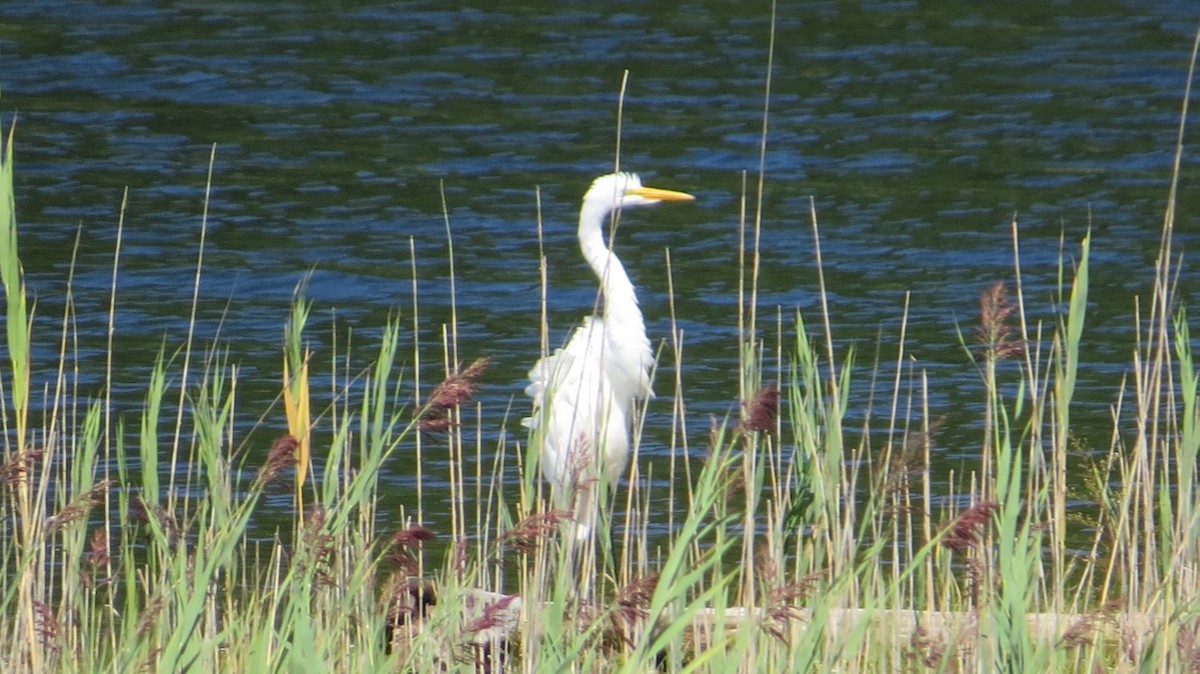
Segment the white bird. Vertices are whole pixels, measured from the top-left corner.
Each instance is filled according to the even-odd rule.
[[[653,356],[634,287],[621,261],[606,244],[602,231],[611,214],[624,208],[656,204],[663,201],[687,201],[695,198],[685,193],[645,187],[634,173],[615,173],[597,178],[583,197],[578,226],[578,238],[584,258],[599,279],[603,316],[587,316],[564,347],[539,360],[530,371],[526,392],[533,400],[533,414],[522,423],[533,430],[532,442],[539,444],[541,470],[551,489],[551,498],[556,507],[573,511],[577,540],[586,539],[596,521],[598,489],[615,487],[628,462],[630,421],[634,400],[652,397],[650,374]]]

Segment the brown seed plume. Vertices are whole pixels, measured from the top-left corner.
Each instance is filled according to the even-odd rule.
[[[1062,635],[1059,642],[1059,646],[1066,649],[1070,649],[1090,646],[1105,623],[1115,622],[1115,617],[1120,611],[1120,603],[1113,601],[1109,601],[1099,607],[1081,615],[1075,621]]]
[[[609,614],[608,638],[621,640],[630,648],[635,648],[638,634],[647,619],[652,598],[660,577],[656,572],[633,580],[618,589],[615,596],[613,609]]]
[[[389,538],[386,545],[391,549],[386,558],[398,567],[398,572],[406,576],[412,576],[418,574],[420,570],[420,565],[417,552],[425,542],[436,538],[435,534],[427,528],[417,525],[413,525],[398,531]]]
[[[410,550],[418,548],[426,541],[434,540],[436,536],[431,530],[423,526],[417,525],[412,525],[404,529],[398,531],[391,536],[388,542],[390,544],[406,550]]]
[[[387,582],[385,594],[387,606],[388,653],[398,638],[402,637],[411,638],[420,630],[421,624],[431,608],[437,604],[437,590],[430,581],[403,576],[399,574],[392,574]]]
[[[83,563],[82,580],[85,585],[90,588],[97,584],[102,585],[108,584],[112,580],[107,574],[111,560],[107,530],[102,526],[94,529],[89,540],[88,550],[83,555]]]
[[[40,601],[33,600],[32,605],[35,616],[35,629],[46,650],[58,653],[62,651],[62,628],[50,606]]]
[[[164,605],[164,600],[161,595],[157,595],[148,602],[139,617],[137,628],[137,634],[140,636],[149,633],[157,624]]]
[[[57,513],[47,519],[48,530],[53,533],[61,530],[70,524],[86,517],[92,508],[102,502],[105,495],[114,482],[110,480],[105,480],[94,485],[86,491],[78,495]]]
[[[35,462],[42,457],[43,451],[36,449],[13,453],[0,467],[0,484],[14,485],[23,482]]]
[[[943,640],[922,626],[920,626],[912,632],[906,650],[901,654],[905,661],[927,668],[936,668],[941,667],[945,656],[947,648]]]
[[[323,528],[327,517],[326,510],[314,504],[304,521],[302,533],[297,548],[296,562],[303,568],[312,569],[317,584],[327,586],[337,586],[332,570],[335,557],[335,536]]]
[[[990,521],[992,513],[999,509],[999,504],[993,501],[981,501],[964,511],[944,529],[945,533],[941,536],[941,544],[951,550],[960,551],[968,550],[978,544],[981,539],[981,530]]]
[[[778,413],[780,392],[773,383],[758,389],[751,398],[743,404],[743,414],[740,425],[742,431],[771,433],[775,430]]]
[[[299,441],[293,436],[289,434],[284,434],[275,440],[268,454],[267,460],[262,469],[261,478],[264,483],[272,481],[281,471],[295,466],[297,459],[297,451],[300,445]]]
[[[179,527],[164,507],[158,504],[146,500],[143,496],[140,495],[131,501],[130,511],[133,518],[146,523],[155,523],[163,532],[169,541],[175,541],[178,535]]]
[[[431,433],[446,432],[450,430],[454,423],[452,411],[470,400],[478,388],[479,380],[487,369],[491,359],[485,356],[477,359],[464,369],[455,374],[450,375],[435,387],[429,396],[419,426],[421,431]]]
[[[572,512],[568,510],[553,510],[528,516],[519,522],[511,529],[503,533],[499,540],[502,545],[522,553],[530,553],[536,550],[540,542],[549,539],[557,529],[560,523],[572,519]]]
[[[450,567],[455,573],[461,577],[466,575],[468,559],[468,540],[464,537],[459,537],[455,542],[450,561]]]
[[[980,311],[980,325],[977,331],[977,338],[981,347],[997,361],[1022,353],[1024,346],[1021,340],[1014,336],[1014,330],[1008,321],[1015,307],[1009,303],[1006,282],[998,281],[981,294],[979,299]]]
[[[465,633],[471,636],[501,627],[507,628],[510,621],[506,615],[509,605],[519,599],[519,595],[506,595],[494,601],[488,603],[483,609],[480,615],[466,625],[464,629]]]
[[[755,566],[760,588],[760,603],[763,609],[763,619],[760,625],[764,632],[784,643],[788,643],[791,630],[790,626],[792,622],[802,619],[803,615],[800,600],[812,593],[820,583],[821,574],[817,571],[800,578],[797,582],[783,582],[778,564],[768,547],[762,545],[755,556]]]

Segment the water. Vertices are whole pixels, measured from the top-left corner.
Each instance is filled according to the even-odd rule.
[[[733,410],[736,392],[736,245],[743,180],[754,184],[759,158],[770,25],[770,6],[704,2],[669,8],[635,3],[507,3],[503,9],[474,9],[456,2],[346,3],[336,10],[314,2],[161,2],[152,7],[54,0],[8,3],[0,14],[0,104],[6,124],[16,110],[18,200],[24,262],[38,305],[42,364],[53,368],[56,330],[76,231],[82,237],[74,279],[84,388],[97,392],[119,207],[128,188],[117,310],[117,380],[122,414],[136,420],[146,371],[161,344],[180,345],[186,333],[209,155],[217,145],[197,328],[202,340],[219,334],[243,369],[244,428],[258,419],[277,390],[282,330],[293,289],[309,271],[317,360],[328,357],[330,322],[354,329],[356,347],[367,354],[388,316],[411,308],[410,240],[416,252],[426,361],[436,363],[450,303],[443,198],[455,244],[461,358],[491,355],[494,364],[480,393],[488,447],[511,400],[515,418],[525,412],[522,377],[538,350],[537,208],[539,196],[550,268],[552,340],[560,340],[591,304],[595,288],[573,242],[576,203],[593,176],[612,169],[619,85],[628,70],[620,161],[655,185],[693,192],[697,203],[630,214],[617,249],[639,284],[653,341],[669,338],[664,248],[671,250],[676,311],[686,339],[685,394],[699,446],[709,417]],[[954,419],[936,440],[940,474],[969,460],[979,437],[978,378],[958,346],[956,331],[973,327],[979,291],[1012,273],[1009,221],[1019,220],[1030,316],[1050,321],[1061,233],[1069,259],[1089,225],[1094,233],[1092,298],[1076,422],[1101,429],[1084,443],[1104,449],[1108,411],[1130,354],[1133,298],[1150,287],[1196,10],[1186,3],[936,2],[782,3],[778,11],[765,166],[761,294],[763,319],[800,310],[815,325],[817,280],[808,213],[816,204],[836,338],[859,347],[863,383],[879,339],[881,362],[893,360],[906,293],[910,293],[908,354],[931,375],[933,414]],[[647,464],[661,457],[670,415],[668,363],[648,423]],[[1195,246],[1196,199],[1186,187],[1198,163],[1185,155],[1177,241],[1184,252]],[[411,486],[414,466],[397,459],[383,480],[397,487]],[[1194,305],[1196,274],[1184,267],[1180,297]],[[265,452],[274,431],[255,435],[251,450]],[[431,461],[427,472],[445,474],[445,462]]]

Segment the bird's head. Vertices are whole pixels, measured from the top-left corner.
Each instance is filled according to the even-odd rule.
[[[584,197],[584,204],[594,204],[607,210],[655,204],[664,201],[687,201],[694,200],[693,196],[685,193],[643,186],[640,179],[636,174],[620,172],[601,176],[595,179]]]

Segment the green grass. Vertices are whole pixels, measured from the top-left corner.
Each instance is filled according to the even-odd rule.
[[[414,337],[421,312],[415,289],[410,314],[388,322],[376,352],[365,356],[348,349],[314,358],[304,337],[312,305],[299,288],[280,348],[278,404],[265,414],[288,428],[264,460],[239,450],[251,429],[237,426],[239,371],[220,343],[194,344],[195,312],[184,345],[164,344],[144,381],[140,415],[113,416],[111,345],[100,391],[83,393],[67,363],[75,345],[68,300],[59,335],[34,334],[17,242],[11,130],[0,167],[0,279],[4,283],[6,334],[0,389],[4,442],[0,482],[0,669],[39,672],[351,672],[442,671],[597,672],[1185,671],[1200,664],[1200,551],[1196,476],[1200,437],[1199,382],[1185,313],[1174,294],[1173,205],[1167,209],[1153,292],[1130,345],[1129,379],[1113,393],[1112,442],[1106,455],[1083,466],[1071,451],[1073,398],[1087,326],[1090,238],[1063,244],[1057,318],[1044,325],[1030,322],[1015,231],[1013,278],[981,290],[980,317],[960,330],[963,355],[977,366],[984,393],[977,465],[943,483],[931,477],[931,443],[941,423],[928,407],[930,381],[904,350],[907,327],[902,323],[889,399],[857,409],[884,367],[863,367],[854,348],[838,352],[822,276],[819,316],[760,319],[756,299],[758,221],[741,223],[739,341],[743,404],[741,416],[713,426],[688,417],[677,377],[669,462],[632,462],[630,480],[607,502],[612,539],[602,535],[579,546],[561,541],[563,514],[549,510],[527,438],[496,433],[519,428],[515,418],[486,418],[470,397],[487,362],[460,363],[454,318],[447,327],[442,367],[432,376]],[[415,513],[380,512],[379,478],[399,453],[429,453],[428,433],[439,434],[452,462],[453,509],[446,549],[426,550],[423,486]],[[1089,484],[1096,504],[1089,554],[1068,556],[1068,487]],[[291,494],[292,521],[266,541],[257,528],[266,494]],[[31,359],[32,344],[57,345],[58,367],[51,381],[31,381]],[[689,365],[676,332],[660,356],[678,372]],[[665,499],[639,478],[643,469],[670,480]],[[821,241],[815,209],[809,215],[818,267]],[[849,428],[848,419],[877,417],[886,409],[884,422]],[[332,393],[314,409],[312,380]],[[667,521],[671,534],[651,537],[648,525]],[[204,270],[202,238],[196,264],[196,288]],[[35,413],[29,391],[47,391]],[[519,487],[501,479],[520,470]]]

